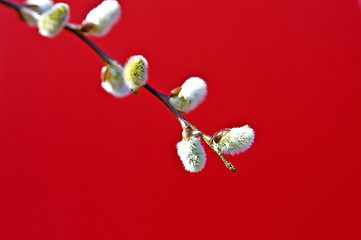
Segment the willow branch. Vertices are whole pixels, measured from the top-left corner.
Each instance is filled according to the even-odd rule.
[[[217,154],[221,159],[227,168],[233,172],[237,172],[237,170],[233,164],[231,163],[216,149],[214,147],[211,143],[211,136],[207,135],[200,131],[197,127],[192,124],[182,115],[177,111],[169,101],[169,97],[155,89],[148,84],[145,84],[143,87],[146,89],[161,101],[173,114],[181,123],[182,127],[183,126],[191,127],[192,131],[198,132],[198,136],[199,136],[210,146],[212,150],[216,152]]]
[[[24,6],[17,3],[4,0],[0,0],[0,4],[1,3],[9,7],[14,9],[19,12],[20,11],[23,6],[24,8]]]
[[[192,124],[177,110],[173,106],[169,101],[169,96],[159,91],[147,84],[146,83],[143,87],[160,100],[170,111],[179,121],[183,128],[188,127],[192,129],[192,131],[196,132],[198,136],[204,140],[210,147],[221,159],[225,165],[229,170],[233,172],[237,172],[237,171],[233,164],[228,161],[217,149],[215,149],[211,142],[211,136],[207,135],[200,131],[197,127]],[[82,30],[80,25],[68,23],[65,27],[66,30],[72,33],[78,37],[94,51],[98,54],[105,64],[110,64],[116,67],[121,71],[124,71],[124,66],[118,62],[99,47],[88,38],[84,34]],[[21,17],[21,13],[25,11],[26,13],[32,15],[35,19],[39,19],[39,14],[34,10],[23,5],[5,0],[0,0],[0,3],[9,7],[17,11]]]
[[[71,32],[77,36],[84,42],[93,50],[96,52],[103,61],[105,63],[112,63],[110,62],[115,60],[107,54],[83,34],[78,25],[70,24],[68,23],[65,27],[65,29]]]

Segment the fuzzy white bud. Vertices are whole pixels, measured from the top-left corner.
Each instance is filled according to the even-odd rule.
[[[66,24],[68,20],[69,16],[69,7],[67,4],[63,3],[58,3],[53,6],[47,11],[42,14],[39,19],[38,22],[39,33],[44,36],[47,37],[53,37],[58,34],[61,30]]]
[[[142,56],[140,55],[135,55],[137,56],[132,56],[127,62],[124,69],[123,75],[125,82],[129,88],[133,91],[134,91],[146,83],[147,77],[147,73],[148,63],[146,59]]]
[[[116,97],[124,97],[130,94],[130,90],[125,84],[123,79],[122,72],[118,69],[112,65],[108,65],[104,66],[101,71],[101,76],[102,82],[101,86],[102,86],[104,90]]]
[[[25,1],[24,5],[30,8],[35,11],[39,14],[41,14],[50,9],[53,4],[53,1],[51,0],[28,0],[26,1]],[[20,11],[20,15],[22,18],[28,25],[33,26],[37,26],[38,18],[34,15],[30,13],[29,13],[27,9],[22,8]]]
[[[52,7],[53,3],[53,1],[51,0],[29,0],[25,1],[24,5],[31,8],[37,12],[41,14],[42,13],[48,10]]]
[[[177,144],[177,151],[185,169],[190,172],[197,172],[201,171],[204,167],[206,162],[206,155],[198,137],[193,136],[188,140],[183,140]]]
[[[252,144],[254,140],[255,135],[253,129],[247,125],[237,128],[233,128],[228,131],[227,132],[219,141],[218,143],[214,142],[212,144],[222,153],[231,154],[233,155],[242,152],[246,151]]]
[[[119,20],[120,16],[120,12],[121,12],[119,3],[115,0],[105,0],[95,8],[90,11],[87,15],[85,21],[84,19],[83,24],[88,24],[88,23],[92,24],[92,27],[86,32],[89,34],[97,36],[102,36],[109,32],[109,31],[114,24]]]
[[[181,89],[177,96],[170,97],[169,100],[172,105],[179,111],[185,113],[190,111],[197,107],[205,98],[207,93],[207,86],[205,82],[200,78],[196,77],[192,77],[185,81],[181,87]]]

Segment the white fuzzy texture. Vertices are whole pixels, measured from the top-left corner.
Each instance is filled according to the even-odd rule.
[[[126,85],[123,80],[122,73],[117,69],[111,65],[107,65],[109,66],[104,66],[101,71],[102,84],[101,85],[105,91],[116,97],[121,98],[119,97],[124,97],[130,94],[130,90]]]
[[[38,22],[39,33],[44,36],[47,37],[53,37],[59,33],[66,24],[69,18],[69,7],[67,4],[63,3],[58,3],[54,5],[50,8],[50,9],[42,14],[39,19]]]
[[[192,172],[192,173],[201,171],[204,167],[206,162],[206,155],[202,145],[201,145],[200,141],[197,137],[193,136],[187,141],[183,139],[181,142],[180,141],[177,145],[177,151],[180,158],[182,162],[184,167],[187,171]]]
[[[87,14],[85,22],[89,22],[94,24],[94,27],[88,32],[86,33],[97,36],[104,36],[119,19],[120,17],[120,7],[119,3],[115,0],[105,0],[95,8],[93,9]]]
[[[30,7],[37,11],[37,12],[41,14],[42,13],[48,10],[52,7],[53,3],[53,1],[51,0],[27,0],[26,2],[25,0],[25,5]]]
[[[231,154],[233,155],[242,152],[246,151],[252,144],[254,140],[255,134],[252,128],[251,128],[247,125],[237,128],[233,128],[217,143],[213,143],[214,145],[218,147],[222,154],[223,153]]]
[[[48,10],[52,7],[53,3],[53,1],[51,0],[28,0],[23,4],[28,7],[29,7],[33,10],[40,14],[41,14]],[[20,11],[21,16],[24,21],[30,26],[37,26],[38,24],[38,17],[36,17],[33,15],[28,13],[27,10],[29,9],[23,9],[23,7]]]
[[[140,55],[136,55],[129,58],[124,68],[123,75],[125,82],[130,89],[134,90],[145,84],[147,80],[147,73],[148,63],[146,59],[142,56]]]
[[[205,82],[205,81],[200,78],[196,77],[192,77],[185,81],[181,87],[181,91],[179,92],[178,96],[174,97],[172,97],[169,99],[172,105],[178,110],[185,113],[190,111],[196,108],[205,98],[207,94],[207,86]]]

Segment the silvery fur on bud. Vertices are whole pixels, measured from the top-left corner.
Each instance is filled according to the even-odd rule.
[[[244,126],[230,129],[227,133],[227,134],[222,137],[218,143],[213,142],[212,144],[222,153],[231,154],[233,155],[242,152],[246,151],[252,144],[254,140],[255,134],[252,128],[251,128],[247,125]]]
[[[124,69],[123,75],[125,82],[130,89],[134,90],[145,84],[147,80],[147,73],[148,63],[146,59],[142,56],[140,55],[135,55],[137,56],[132,56],[127,62]]]
[[[189,140],[184,140],[184,139],[177,144],[177,152],[182,162],[185,169],[190,172],[197,172],[201,171],[204,167],[206,162],[206,155],[202,145],[201,144],[199,138],[195,136],[191,136]]]
[[[103,67],[101,71],[101,77],[102,81],[101,85],[105,91],[116,97],[124,97],[130,94],[130,90],[125,84],[123,79],[122,72],[118,69],[112,65],[108,65]]]
[[[119,3],[115,0],[105,0],[95,8],[90,11],[87,15],[85,21],[84,19],[83,24],[88,24],[88,23],[92,24],[92,27],[85,33],[92,35],[98,36],[102,36],[109,32],[112,26],[119,20],[120,16],[120,7]]]
[[[69,16],[69,7],[67,4],[63,3],[58,3],[54,5],[50,8],[50,9],[42,14],[41,15],[38,21],[38,25],[39,31],[40,34],[46,37],[53,37],[59,33],[66,24],[68,20]]]
[[[207,93],[207,86],[205,82],[201,78],[195,77],[191,77],[183,83],[179,92],[177,96],[173,96],[169,98],[170,103],[179,111],[183,113],[186,113],[194,109],[204,100]]]

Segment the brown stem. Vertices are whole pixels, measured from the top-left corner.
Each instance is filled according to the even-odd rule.
[[[143,87],[146,89],[161,101],[173,114],[181,123],[183,127],[183,125],[189,126],[192,130],[193,131],[199,131],[199,129],[197,128],[192,124],[177,111],[170,103],[168,99],[169,98],[167,95],[160,92],[146,83]]]
[[[192,124],[171,105],[169,101],[169,97],[147,84],[146,83],[143,87],[160,100],[173,114],[179,121],[183,127],[191,127],[192,131],[197,132],[197,135],[201,137],[221,159],[229,170],[233,172],[237,172],[237,171],[233,164],[228,161],[211,143],[212,142],[211,137],[207,135],[200,131],[197,127]],[[84,35],[81,29],[81,25],[77,25],[69,23],[64,28],[77,36],[93,50],[98,54],[105,64],[111,64],[116,67],[122,72],[125,66],[122,65],[106,53],[88,38]],[[20,15],[23,10],[32,15],[36,18],[40,17],[38,13],[32,9],[20,4],[4,0],[0,0],[0,3],[16,10]]]
[[[0,4],[1,3],[5,5],[14,9],[19,12],[20,11],[22,7],[25,7],[22,5],[17,3],[4,0],[0,0]]]
[[[104,62],[105,63],[109,63],[110,58],[112,60],[114,60],[101,49],[83,34],[78,25],[68,24],[65,27],[65,29],[71,32],[77,36],[90,47],[97,53]]]
[[[72,24],[68,23],[65,27],[65,29],[71,32],[77,36],[97,53],[103,61],[103,62],[107,64],[111,64],[115,66],[120,70],[123,71],[124,67],[114,59],[106,53],[89,39],[89,38],[86,37],[81,30],[81,26],[79,25]]]
[[[120,64],[114,59],[106,53],[89,39],[85,36],[81,30],[81,25],[77,25],[69,23],[67,23],[67,24],[64,28],[77,36],[96,52],[104,62],[104,63],[108,64],[112,64],[121,70],[123,70],[124,67]],[[20,15],[21,11],[25,11],[32,16],[37,19],[39,15],[37,12],[30,8],[26,6],[16,3],[4,0],[0,0],[0,4],[1,3],[14,9],[15,10],[16,10]]]

